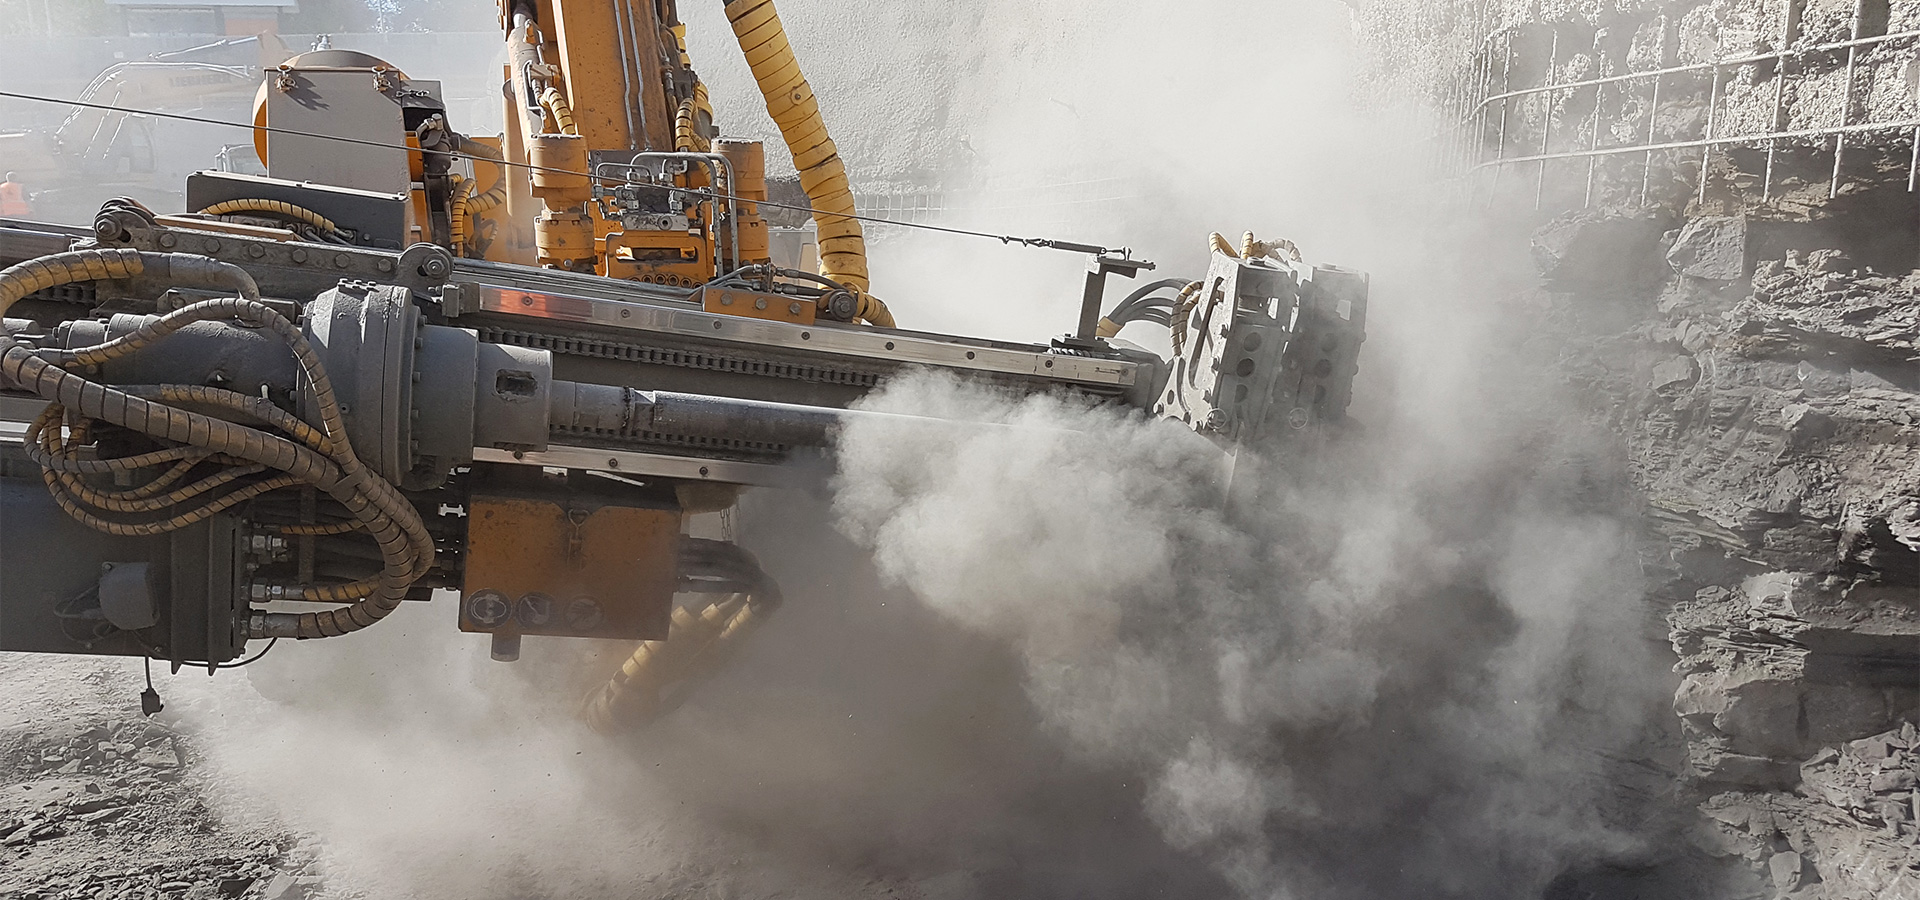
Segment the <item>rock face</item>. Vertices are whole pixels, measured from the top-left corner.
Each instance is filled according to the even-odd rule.
[[[1743,277],[1747,271],[1748,233],[1746,218],[1739,216],[1725,217],[1702,217],[1691,220],[1678,233],[1665,258],[1676,272],[1684,276],[1713,280],[1730,281]]]
[[[1837,250],[1790,251],[1779,258],[1754,261],[1745,217],[1702,217],[1669,234],[1667,281],[1638,295],[1628,328],[1590,350],[1569,351],[1569,370],[1592,383],[1624,445],[1652,527],[1666,550],[1658,563],[1679,682],[1673,705],[1686,745],[1686,780],[1704,815],[1696,843],[1710,854],[1742,858],[1776,891],[1800,898],[1920,897],[1920,834],[1915,827],[1920,708],[1920,357],[1920,272],[1896,277],[1861,269]],[[1619,290],[1556,294],[1566,304],[1611,304],[1618,323]],[[1564,292],[1563,282],[1543,266],[1548,288]]]

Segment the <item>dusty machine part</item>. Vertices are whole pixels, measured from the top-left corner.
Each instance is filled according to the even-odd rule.
[[[766,201],[767,197],[764,145],[756,141],[723,140],[716,142],[717,152],[726,159],[733,173],[734,194],[743,201]],[[770,262],[769,240],[766,221],[752,202],[741,202],[735,208],[736,229],[725,236],[726,248],[742,262],[748,264],[765,264]]]
[[[1176,356],[1165,394],[1155,406],[1158,414],[1178,420],[1229,445],[1284,443],[1289,436],[1340,421],[1345,416],[1364,332],[1367,286],[1365,274],[1332,266],[1308,267],[1277,259],[1231,256],[1216,250],[1207,277],[1192,291],[1183,291],[1174,321]]]
[[[10,374],[0,389],[30,394],[55,365],[75,368],[156,421],[192,423],[146,436],[124,416],[92,403],[42,417],[8,471],[31,474],[33,459],[46,463],[70,514],[128,540],[136,551],[75,541],[90,575],[60,589],[78,598],[99,579],[97,562],[143,564],[175,574],[149,593],[155,625],[127,629],[78,600],[96,627],[77,642],[39,613],[7,619],[45,624],[0,634],[7,648],[148,654],[215,665],[237,657],[249,637],[338,635],[373,624],[401,600],[447,586],[462,591],[462,627],[495,634],[504,659],[523,635],[662,637],[677,582],[643,589],[649,578],[687,578],[676,523],[702,488],[732,496],[741,484],[794,484],[784,462],[822,452],[854,413],[844,407],[905,366],[935,366],[972,380],[1020,391],[1072,391],[1102,402],[1151,409],[1168,371],[1157,357],[1119,345],[1077,350],[872,329],[826,320],[786,322],[724,314],[667,287],[458,259],[430,244],[395,252],[194,229],[121,202],[105,209],[93,235],[129,245],[15,288],[49,323],[15,317],[6,321],[26,381]],[[1127,299],[1108,316],[1118,326],[1172,323],[1177,279]],[[0,257],[39,272],[50,232],[0,233]],[[717,613],[712,634],[740,635],[768,609],[765,601]],[[196,300],[164,313],[160,301],[183,290],[218,293],[225,287],[263,300]],[[335,614],[279,613],[275,604],[293,599],[343,605]],[[79,450],[127,463],[121,483],[84,460]],[[62,280],[84,281],[92,291],[83,305],[57,299]],[[211,644],[157,631],[174,625],[230,636]],[[969,424],[893,416],[910,428],[970,428]],[[600,615],[565,616],[565,603],[590,598]],[[609,561],[656,559],[643,578]],[[158,253],[137,247],[193,247],[208,255]],[[644,497],[624,496],[619,479],[639,480]],[[792,296],[725,286],[739,298]],[[481,525],[489,513],[517,523],[504,530]],[[4,528],[39,526],[26,514],[6,518]],[[301,494],[303,482],[321,488],[318,505]],[[217,460],[238,450],[245,472]],[[41,603],[7,591],[0,604]],[[1224,436],[1255,433],[1230,419]],[[183,520],[169,512],[208,503]]]
[[[718,599],[703,605],[674,607],[669,637],[642,642],[609,681],[586,698],[584,713],[589,725],[605,734],[641,727],[678,707],[698,684],[713,673],[783,602],[779,588],[762,570],[754,557],[731,543],[687,538],[680,547],[681,590],[701,596],[715,595]]]
[[[1274,402],[1333,421],[1344,408],[1351,361],[1242,396],[1214,365],[1248,348],[1246,332],[1269,334],[1272,370],[1357,350],[1365,287],[1240,247],[1215,254],[1225,306],[1200,309],[1185,278],[1155,283],[1108,308],[1105,276],[1152,269],[1127,251],[1034,238],[1022,242],[1093,256],[1075,333],[1045,345],[898,330],[867,288],[864,248],[844,170],[770,2],[739,0],[726,10],[820,217],[824,274],[771,264],[762,147],[718,138],[704,89],[690,67],[672,2],[509,0],[501,11],[509,58],[508,127],[498,146],[454,132],[429,87],[368,56],[308,54],[266,73],[255,124],[269,177],[195,176],[191,211],[162,216],[124,197],[105,204],[88,229],[1,226],[0,482],[14,498],[27,481],[84,533],[23,564],[49,569],[30,596],[0,585],[0,648],[144,655],[221,667],[255,638],[332,638],[374,626],[405,600],[458,591],[460,627],[492,636],[496,659],[515,659],[525,635],[645,639],[624,670],[590,705],[601,723],[637,722],[669,709],[779,603],[779,590],[740,547],[682,538],[685,516],[730,505],[744,487],[807,485],[846,423],[878,415],[849,409],[897,372],[927,368],[1014,394],[1063,393],[1091,403],[1187,419],[1233,453],[1271,437]],[[1164,399],[1170,362],[1118,338],[1143,321],[1190,342],[1193,397]],[[43,503],[0,517],[0,539],[43,524]],[[902,428],[988,427],[907,416],[886,416]],[[342,134],[352,142],[323,157],[315,134]],[[721,596],[720,602],[672,609],[680,595]],[[1332,330],[1344,341],[1306,356]],[[1327,320],[1334,292],[1350,304]]]
[[[609,482],[597,492],[572,492],[563,503],[537,492],[513,492],[510,483],[472,496],[468,506],[467,565],[459,625],[462,631],[507,635],[535,635],[636,640],[665,640],[675,586],[676,550],[682,513],[672,497],[620,491],[621,484]]]
[[[385,193],[304,181],[294,181],[241,174],[207,171],[189,175],[186,188],[187,207],[203,215],[267,219],[312,228],[310,241],[340,240],[354,245],[397,250],[412,242],[409,227],[413,214],[408,190]]]

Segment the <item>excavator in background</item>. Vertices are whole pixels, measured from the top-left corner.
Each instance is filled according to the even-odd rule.
[[[102,184],[112,184],[120,191],[138,189],[147,194],[177,195],[180,175],[208,164],[220,147],[218,142],[180,139],[188,133],[163,119],[126,109],[156,112],[193,112],[216,117],[244,113],[253,101],[262,70],[286,59],[290,51],[277,37],[272,34],[224,39],[107,66],[87,83],[59,125],[49,128],[0,130],[0,160],[36,192],[42,211],[71,209],[80,217],[99,205]]]
[[[1282,458],[1344,418],[1363,336],[1368,280],[1359,271],[1302,262],[1289,243],[1214,239],[1204,276],[1154,281],[1109,306],[1104,284],[1154,268],[1128,251],[1034,238],[1024,243],[1087,254],[1089,265],[1075,330],[1043,345],[904,330],[869,282],[864,238],[845,169],[771,0],[728,0],[725,12],[795,166],[818,229],[818,272],[781,264],[768,247],[764,148],[721,137],[672,0],[502,0],[504,127],[499,137],[470,136],[448,119],[437,88],[375,57],[338,49],[299,54],[267,69],[254,97],[254,139],[266,176],[201,171],[187,178],[185,213],[159,213],[129,199],[107,201],[89,226],[0,221],[0,649],[137,656],[216,670],[240,664],[251,641],[349,639],[407,603],[454,591],[457,628],[489,637],[495,659],[513,660],[527,635],[634,641],[637,649],[585,703],[589,721],[611,731],[663,713],[779,605],[779,587],[740,546],[690,534],[691,517],[732,508],[745,487],[793,488],[820,478],[838,430],[864,417],[924,428],[984,427],[850,408],[894,374],[927,368],[1010,394],[1054,393],[1180,423],[1217,441],[1224,454]],[[1175,351],[1167,359],[1116,337],[1138,321],[1169,329]]]

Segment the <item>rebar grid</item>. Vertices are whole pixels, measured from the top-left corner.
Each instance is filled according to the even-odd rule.
[[[1700,158],[1695,202],[1705,203],[1714,151],[1733,146],[1766,147],[1766,164],[1760,179],[1762,202],[1771,201],[1776,180],[1776,155],[1782,143],[1832,144],[1833,162],[1828,185],[1829,200],[1839,194],[1849,137],[1873,133],[1897,133],[1911,145],[1907,183],[1909,192],[1920,186],[1920,117],[1877,120],[1865,101],[1872,89],[1860,87],[1861,56],[1880,47],[1905,45],[1909,52],[1920,50],[1920,29],[1873,35],[1863,34],[1862,4],[1855,3],[1848,39],[1794,48],[1798,27],[1796,3],[1785,0],[1779,25],[1782,49],[1727,57],[1710,61],[1616,73],[1604,71],[1609,57],[1595,53],[1603,68],[1592,78],[1558,81],[1562,52],[1559,29],[1554,29],[1543,85],[1512,86],[1519,24],[1489,31],[1477,40],[1462,80],[1472,84],[1481,99],[1455,113],[1456,131],[1468,162],[1454,171],[1470,180],[1469,194],[1485,191],[1488,203],[1498,194],[1503,169],[1535,164],[1534,208],[1543,206],[1548,165],[1558,161],[1588,160],[1582,206],[1591,207],[1596,200],[1598,162],[1604,158],[1641,155],[1640,206],[1647,206],[1657,155],[1698,150]],[[1845,54],[1837,122],[1792,129],[1786,117],[1786,89],[1790,78],[1797,86],[1819,73],[1808,62]],[[1745,66],[1772,66],[1772,114],[1764,131],[1741,132],[1731,123],[1733,106],[1724,87],[1727,76]],[[1586,146],[1553,150],[1556,102],[1587,90],[1593,94]],[[1698,102],[1700,90],[1691,88],[1676,90],[1674,82],[1707,80],[1705,118],[1698,137],[1659,140],[1660,114]],[[1621,116],[1629,112],[1631,98],[1645,95],[1644,127],[1636,126],[1637,141],[1603,147],[1601,138],[1608,90],[1613,90]],[[1508,155],[1515,103],[1539,104],[1539,152]]]

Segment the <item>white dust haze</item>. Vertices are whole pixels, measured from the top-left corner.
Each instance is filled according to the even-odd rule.
[[[824,3],[787,0],[781,8],[856,173],[863,147],[886,157],[889,177],[911,177],[912,159],[959,189],[1122,177],[1128,197],[1088,208],[977,205],[956,224],[1129,246],[1162,265],[1154,277],[1199,276],[1208,230],[1291,237],[1313,258],[1370,270],[1375,289],[1352,429],[1301,456],[1269,460],[1261,505],[1223,516],[1216,450],[1185,430],[1051,398],[1007,398],[924,373],[895,380],[869,406],[1002,423],[957,437],[859,426],[843,436],[834,495],[749,494],[740,538],[784,585],[788,602],[727,672],[668,720],[627,742],[594,738],[572,718],[578,697],[617,663],[617,647],[530,639],[518,664],[490,663],[484,640],[456,633],[446,600],[414,606],[361,636],[280,647],[251,673],[273,701],[233,679],[175,679],[171,689],[227,786],[222,813],[271,818],[318,837],[332,888],[347,896],[422,898],[1133,898],[1535,898],[1559,871],[1641,849],[1604,818],[1606,758],[1639,740],[1660,699],[1627,506],[1610,438],[1590,425],[1577,388],[1553,381],[1524,309],[1502,301],[1526,282],[1504,246],[1433,213],[1420,137],[1359,111],[1358,52],[1344,5],[1331,2]],[[883,231],[875,242],[875,284],[905,326],[1039,341],[1070,327],[1084,259],[972,239]],[[681,3],[697,59],[735,133],[764,127],[743,96],[717,3]]]

